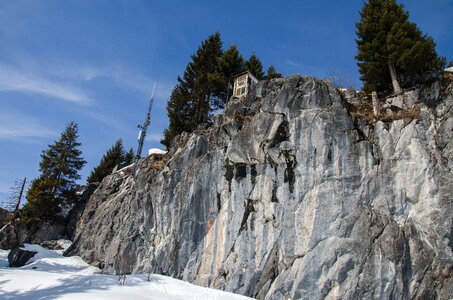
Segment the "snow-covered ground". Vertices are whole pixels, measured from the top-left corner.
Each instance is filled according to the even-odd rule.
[[[128,300],[143,299],[208,299],[243,300],[251,298],[197,286],[169,277],[157,275],[140,274],[127,276],[124,285],[118,282],[118,276],[100,274],[100,270],[87,264],[79,257],[62,257],[62,250],[48,250],[37,245],[25,244],[27,249],[38,252],[28,265],[18,268],[9,268],[7,256],[10,251],[0,250],[0,299],[5,300],[11,299],[18,300],[77,299],[102,299],[115,300],[124,299]]]

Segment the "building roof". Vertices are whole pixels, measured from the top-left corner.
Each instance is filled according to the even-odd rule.
[[[253,80],[256,82],[258,82],[258,79],[249,71],[244,71],[234,76],[234,78],[236,78],[245,74],[248,74],[251,78]]]

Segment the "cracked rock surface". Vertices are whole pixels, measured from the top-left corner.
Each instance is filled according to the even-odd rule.
[[[172,150],[165,156],[151,156],[141,160],[138,166],[120,171],[106,178],[90,199],[76,229],[76,241],[66,254],[76,254],[100,266],[109,273],[151,272],[174,276],[200,285],[217,288],[263,299],[390,299],[431,298],[446,299],[453,294],[453,234],[452,230],[453,204],[452,170],[453,164],[453,108],[452,84],[433,83],[405,96],[421,109],[418,119],[404,119],[367,125],[353,120],[337,90],[329,83],[309,77],[292,76],[287,78],[260,82],[248,97],[230,101],[223,115],[216,117],[213,126],[190,134],[183,133],[174,143]]]

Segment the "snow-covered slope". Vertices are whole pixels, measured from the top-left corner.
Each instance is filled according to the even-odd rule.
[[[144,274],[130,275],[126,278],[124,284],[120,284],[118,276],[99,274],[100,270],[87,264],[79,257],[63,257],[60,250],[48,250],[37,245],[26,244],[26,248],[38,252],[28,265],[20,268],[9,268],[7,257],[9,251],[0,250],[0,299],[4,300],[11,299],[31,299],[35,300],[44,299],[107,299],[111,300],[120,299],[126,299],[130,300],[141,299],[223,299],[229,300],[250,299],[246,297],[197,286],[165,276]]]

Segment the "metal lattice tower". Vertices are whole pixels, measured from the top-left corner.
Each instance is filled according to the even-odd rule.
[[[152,108],[154,99],[154,93],[156,85],[156,82],[154,82],[152,93],[150,100],[146,118],[144,123],[142,124],[144,125],[138,125],[139,130],[140,129],[138,137],[138,147],[137,152],[135,157],[135,161],[138,161],[141,157],[141,153],[143,148],[144,142],[146,135],[147,129],[150,123],[151,113]]]

